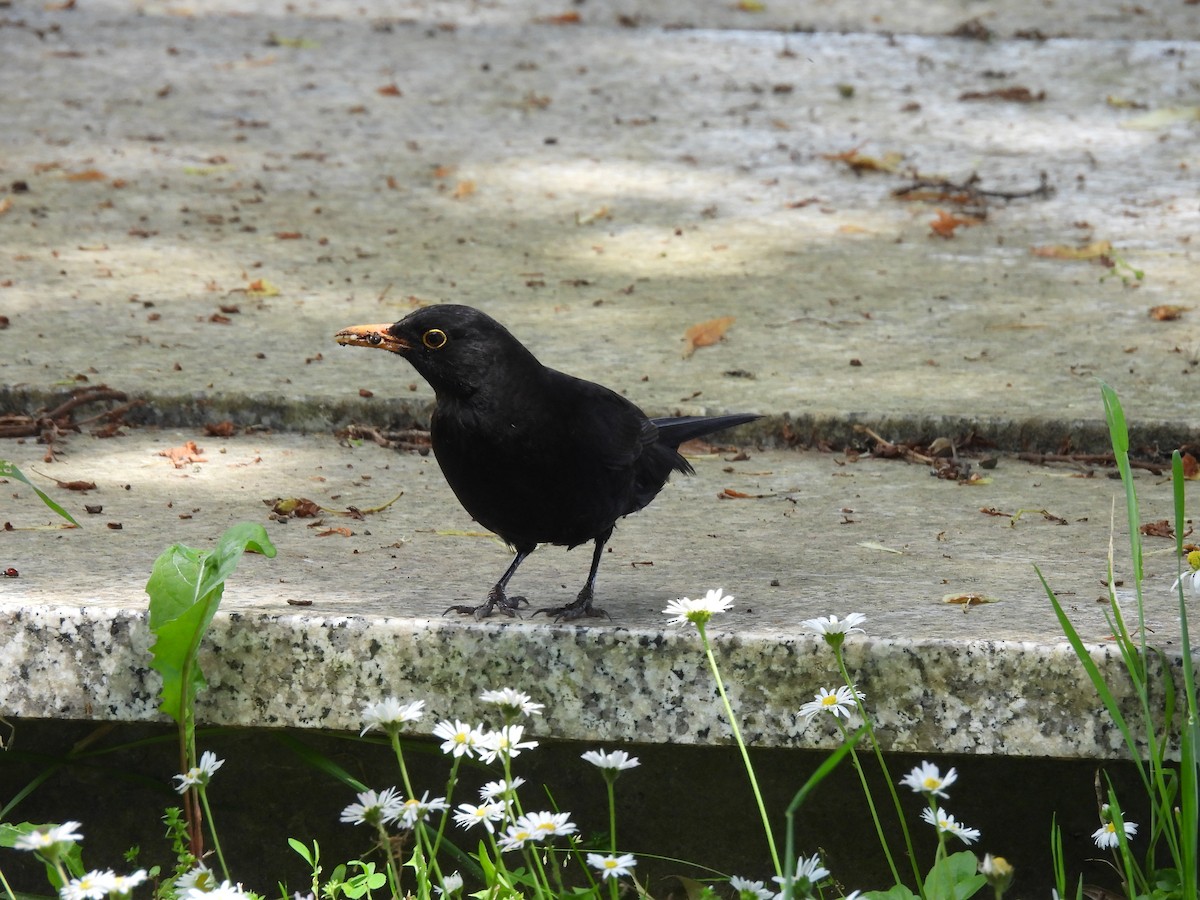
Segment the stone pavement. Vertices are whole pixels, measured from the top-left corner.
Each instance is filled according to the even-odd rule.
[[[79,514],[84,502],[105,507],[78,531],[24,530],[50,521],[20,484],[5,488],[0,561],[22,577],[0,580],[0,647],[23,675],[0,686],[0,714],[131,719],[153,717],[141,591],[152,560],[172,540],[204,547],[234,520],[267,520],[263,497],[310,496],[327,506],[373,506],[404,490],[397,504],[326,538],[300,521],[268,525],[281,559],[244,561],[214,629],[207,722],[355,728],[358,700],[390,692],[427,696],[439,715],[469,715],[462,699],[501,682],[543,693],[555,737],[697,742],[724,740],[719,715],[686,699],[711,690],[691,635],[662,627],[666,600],[723,585],[739,605],[715,630],[757,744],[806,747],[833,739],[791,713],[829,679],[828,658],[797,622],[814,614],[866,612],[869,635],[851,653],[868,696],[905,698],[880,717],[890,748],[1080,757],[1120,754],[1054,621],[1032,565],[1040,565],[1099,649],[1113,482],[1085,465],[1042,467],[1017,460],[1017,451],[1105,450],[1098,377],[1120,390],[1140,449],[1163,451],[1198,440],[1190,389],[1200,358],[1195,276],[1198,7],[1178,2],[1135,14],[1117,3],[975,3],[773,4],[760,13],[723,4],[681,16],[673,4],[112,3],[0,5],[0,415],[54,406],[69,386],[105,384],[140,400],[123,437],[67,436],[53,464],[34,441],[0,443],[0,456],[58,479],[96,481],[86,498],[52,491]],[[430,459],[333,439],[350,422],[401,428],[427,422],[431,392],[399,359],[335,347],[332,332],[438,301],[476,304],[502,320],[548,364],[616,387],[653,414],[758,410],[764,421],[729,438],[749,459],[718,451],[618,530],[599,583],[612,623],[465,622],[438,615],[452,601],[480,596],[507,562],[504,550],[473,531]],[[891,441],[990,441],[1000,462],[972,487],[929,477],[927,466],[844,455],[874,446],[860,423]],[[539,606],[574,594],[587,567],[587,552],[544,548],[522,568],[519,587]],[[1172,648],[1170,542],[1150,543],[1148,593],[1156,642]],[[682,357],[684,330],[716,316],[736,317],[722,341]],[[1146,521],[1166,517],[1170,488],[1148,471],[1138,474]],[[195,439],[208,460],[176,469],[156,452]],[[943,599],[964,591],[998,601],[966,610]],[[210,438],[203,425],[225,419],[246,433]]]

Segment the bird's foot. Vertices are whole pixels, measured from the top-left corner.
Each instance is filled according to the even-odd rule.
[[[515,616],[521,604],[529,605],[528,599],[523,596],[509,597],[497,586],[490,591],[485,602],[479,606],[461,605],[453,605],[446,609],[443,615],[453,612],[471,616],[480,621],[491,616],[493,612],[498,611],[509,617]]]
[[[533,616],[541,613],[553,617],[555,622],[572,621],[584,617],[607,618],[611,620],[612,616],[602,609],[592,606],[593,597],[592,592],[585,588],[573,603],[560,607],[554,607],[542,608],[534,611]]]

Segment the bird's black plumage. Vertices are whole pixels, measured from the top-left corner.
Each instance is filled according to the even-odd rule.
[[[335,340],[344,345],[379,347],[403,355],[433,388],[437,400],[431,426],[433,452],[450,486],[467,512],[480,524],[503,538],[517,554],[482,606],[450,608],[484,617],[497,608],[510,615],[524,598],[506,596],[507,583],[523,560],[542,542],[572,547],[591,541],[596,543],[588,580],[573,604],[545,611],[565,619],[605,613],[592,605],[596,574],[603,549],[617,520],[650,504],[673,472],[692,473],[692,467],[677,451],[682,442],[756,419],[750,414],[709,417],[647,418],[637,406],[608,388],[546,367],[496,320],[473,308],[455,304],[421,308],[394,324],[356,326],[339,331]]]

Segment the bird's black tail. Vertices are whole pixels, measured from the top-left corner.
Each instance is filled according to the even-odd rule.
[[[753,421],[761,417],[757,414],[733,414],[718,416],[695,416],[655,418],[651,420],[658,430],[659,442],[674,448],[691,439]]]

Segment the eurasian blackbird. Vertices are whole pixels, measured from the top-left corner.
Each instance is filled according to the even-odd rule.
[[[432,387],[437,400],[431,423],[432,449],[445,477],[464,508],[479,524],[500,536],[515,551],[515,558],[480,606],[453,606],[447,609],[483,618],[498,610],[510,616],[526,598],[506,596],[506,586],[522,562],[541,542],[573,547],[593,540],[595,546],[587,581],[574,602],[562,607],[540,610],[561,619],[608,615],[593,605],[595,581],[603,550],[618,519],[645,507],[655,498],[672,472],[691,474],[694,468],[676,450],[682,442],[759,418],[751,414],[650,419],[630,401],[606,387],[546,367],[500,323],[477,309],[460,305],[439,305],[419,309],[394,324],[352,326],[335,335],[338,344],[385,349],[403,356]]]

